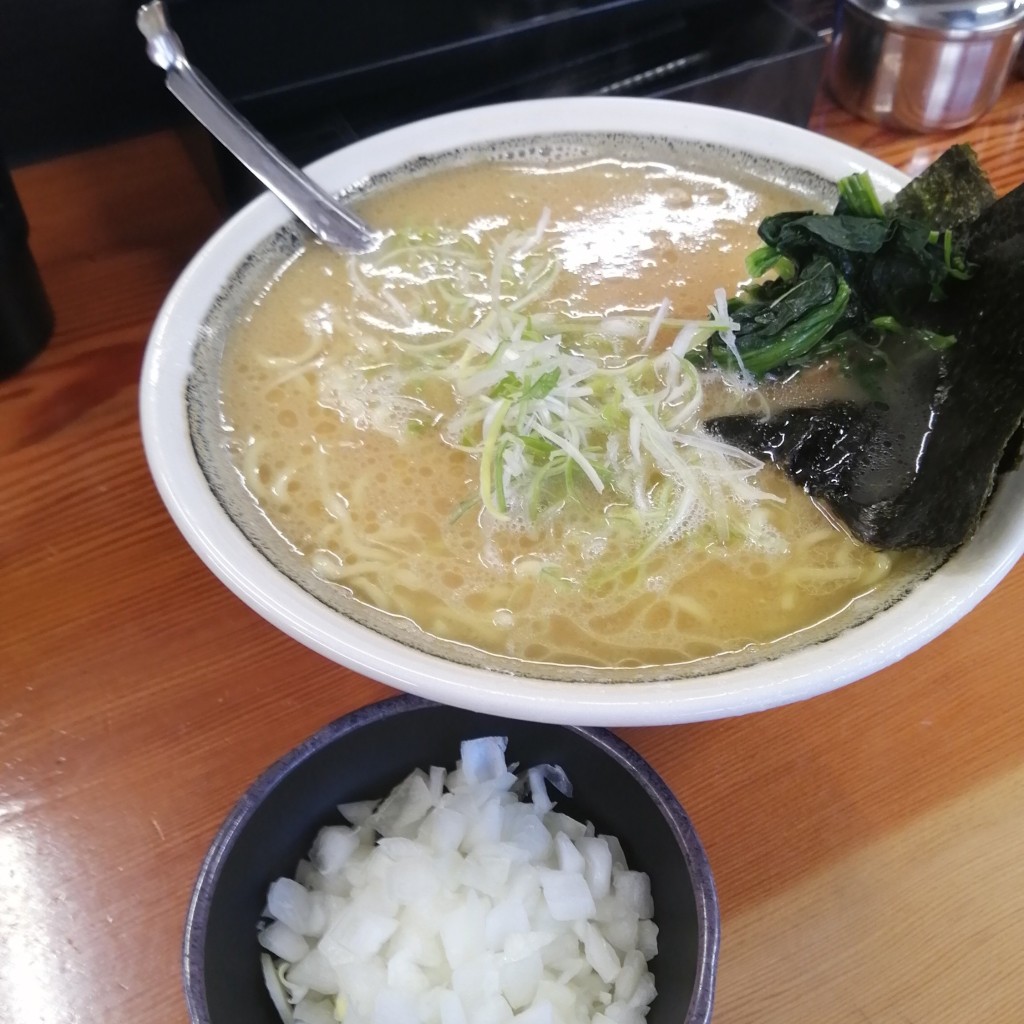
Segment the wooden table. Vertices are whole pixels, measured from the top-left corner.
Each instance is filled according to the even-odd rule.
[[[32,242],[60,324],[50,347],[30,368],[0,386],[0,1018],[21,1024],[182,1024],[186,1019],[179,970],[182,924],[196,869],[224,815],[257,772],[303,738],[343,712],[387,695],[387,689],[310,653],[255,616],[201,565],[171,523],[149,479],[139,440],[136,383],[149,324],[174,277],[219,221],[219,214],[176,134],[164,133],[22,169],[15,178],[33,228]],[[923,650],[884,672],[813,701],[739,719],[689,726],[621,730],[662,773],[692,814],[717,874],[723,926],[716,1024],[926,1024],[1024,1021],[1024,574],[1023,563],[965,620]],[[913,172],[959,138],[972,141],[1000,192],[1024,178],[1024,82],[1015,82],[986,120],[963,132],[925,138],[899,135],[856,121],[821,100],[812,125]]]

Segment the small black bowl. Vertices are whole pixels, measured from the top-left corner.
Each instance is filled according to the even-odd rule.
[[[521,722],[437,705],[410,695],[367,706],[328,725],[264,772],[241,799],[222,826],[201,867],[188,912],[183,951],[184,983],[189,1010],[194,1024],[281,1024],[262,979],[257,927],[270,883],[280,876],[292,876],[323,824],[337,821],[337,804],[383,796],[416,767],[454,766],[462,740],[489,735],[509,736],[508,757],[523,766],[552,762],[564,768],[575,787],[573,799],[559,798],[558,809],[619,838],[630,866],[650,875],[660,949],[651,966],[659,992],[648,1014],[648,1024],[707,1024],[711,1017],[719,938],[719,914],[713,878],[704,850],[684,810],[663,781],[633,749],[606,730]]]

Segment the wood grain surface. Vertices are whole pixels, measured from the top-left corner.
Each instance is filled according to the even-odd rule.
[[[33,248],[56,310],[58,332],[40,359],[0,387],[0,1018],[18,1024],[185,1024],[180,974],[181,927],[199,862],[224,815],[255,775],[317,727],[390,691],[306,650],[261,620],[203,568],[170,521],[150,480],[140,445],[136,404],[141,354],[155,312],[177,274],[221,217],[177,135],[165,133],[24,168],[15,177],[31,223]],[[720,892],[723,932],[716,1024],[951,1024],[1024,1021],[1024,564],[1020,566],[956,627],[898,665],[827,696],[754,716],[690,726],[620,730],[663,775],[687,807],[708,849]],[[1024,83],[1014,82],[984,121],[961,132],[926,137],[895,134],[853,119],[821,98],[811,125],[914,173],[952,141],[971,140],[1000,192],[1024,179]]]

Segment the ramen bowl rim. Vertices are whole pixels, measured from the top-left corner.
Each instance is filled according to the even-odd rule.
[[[144,357],[140,388],[140,416],[144,450],[155,484],[176,525],[202,560],[239,598],[288,635],[335,662],[400,690],[475,711],[556,724],[607,726],[669,724],[714,719],[763,710],[829,692],[889,666],[924,645],[975,607],[1011,569],[1024,550],[1024,518],[1014,514],[1024,501],[1024,471],[1005,473],[974,537],[935,572],[877,615],[832,637],[755,664],[694,677],[636,682],[558,681],[463,664],[420,651],[343,616],[291,581],[255,548],[226,513],[209,486],[192,446],[184,396],[200,324],[231,272],[259,243],[291,219],[274,197],[264,194],[235,215],[209,239],[175,282],[155,321]],[[834,139],[755,115],[669,100],[595,97],[523,101],[456,112],[405,125],[355,143],[311,164],[309,173],[329,189],[344,190],[420,155],[439,154],[465,146],[511,138],[602,132],[701,141],[768,158],[834,180],[853,171],[868,170],[883,194],[892,193],[910,179],[885,163]]]

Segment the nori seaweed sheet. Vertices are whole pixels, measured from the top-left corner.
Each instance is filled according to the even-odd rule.
[[[972,278],[951,284],[947,299],[925,311],[923,319],[934,331],[956,334],[956,343],[946,351],[924,353],[900,366],[898,392],[891,389],[882,402],[835,403],[814,409],[791,409],[764,421],[745,416],[722,417],[708,424],[713,431],[741,448],[777,463],[813,496],[823,499],[855,536],[880,549],[925,548],[948,551],[972,535],[993,488],[999,467],[1014,463],[1019,454],[1024,399],[1024,185],[988,207],[969,227],[968,256],[975,268]]]
[[[959,144],[950,147],[919,175],[896,195],[886,208],[887,214],[929,224],[939,231],[973,221],[996,201],[996,193],[979,165],[973,149],[968,144]]]

